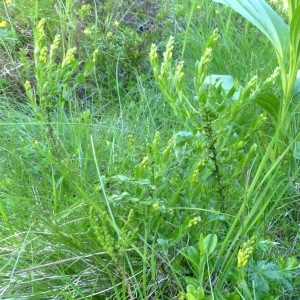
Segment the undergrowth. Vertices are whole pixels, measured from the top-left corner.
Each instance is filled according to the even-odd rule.
[[[0,288],[1,299],[288,299],[299,299],[299,160],[298,107],[296,103],[291,109],[275,116],[274,109],[265,102],[286,97],[280,81],[282,75],[277,67],[276,52],[258,29],[228,7],[209,1],[95,1],[39,1],[35,2],[7,0],[0,3],[0,120],[1,132],[0,225],[1,229]],[[289,23],[288,12],[277,2],[271,6]],[[297,1],[288,1],[295,8],[300,5]]]

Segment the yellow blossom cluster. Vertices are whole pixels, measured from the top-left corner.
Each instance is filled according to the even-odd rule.
[[[201,217],[199,216],[196,217],[190,220],[187,226],[189,228],[196,225],[201,222]]]
[[[60,42],[61,36],[58,34],[56,34],[54,39],[53,42],[50,47],[52,51],[58,48]]]
[[[92,60],[95,64],[96,63],[98,52],[99,54],[99,50],[97,49],[96,48],[93,52],[93,56]]]
[[[31,89],[31,85],[30,81],[26,80],[26,81],[24,85],[25,90],[28,91]]]
[[[45,19],[43,17],[38,23],[37,28],[39,36],[39,40],[42,40],[45,36],[44,27],[45,23]]]
[[[47,61],[48,49],[47,47],[43,47],[40,52],[39,59],[42,63],[46,63]]]
[[[85,35],[91,35],[92,31],[90,29],[86,28],[87,29],[83,29],[85,30],[83,31]]]
[[[68,50],[65,58],[63,62],[63,66],[67,65],[74,61],[75,57],[76,50],[77,50],[75,46],[74,48],[72,48]]]
[[[255,241],[255,239],[253,236],[250,240],[244,243],[243,244],[241,249],[239,250],[238,255],[238,268],[241,268],[246,266],[248,262],[249,258],[253,251],[253,247],[252,247]]]

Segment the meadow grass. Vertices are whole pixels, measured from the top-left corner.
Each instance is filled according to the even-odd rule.
[[[1,230],[0,285],[1,299],[286,299],[300,298],[299,265],[299,156],[293,145],[298,142],[297,109],[293,112],[293,130],[288,143],[280,136],[271,116],[253,101],[263,92],[274,93],[280,97],[282,92],[275,70],[278,63],[270,44],[257,29],[228,7],[209,1],[91,1],[84,3],[77,1],[19,1],[0,2],[0,119],[1,133],[0,226]],[[229,92],[214,84],[203,85],[208,74],[234,75],[234,83]],[[272,6],[286,19],[281,3]]]

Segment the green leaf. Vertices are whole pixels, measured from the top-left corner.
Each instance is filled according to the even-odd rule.
[[[263,33],[267,36],[275,48],[282,61],[286,56],[286,54],[289,48],[289,27],[277,13],[263,0],[214,0],[214,2],[226,4],[244,17],[255,26]]]
[[[208,255],[212,254],[214,251],[216,247],[217,243],[217,235],[215,234],[210,234],[205,237],[204,242],[206,249]]]
[[[291,16],[292,17],[298,5],[300,5],[300,0],[288,0],[289,16]]]
[[[290,33],[290,42],[291,48],[295,56],[297,63],[296,61],[296,66],[297,68],[300,60],[300,15],[300,5],[298,5],[293,14],[291,22]]]
[[[255,103],[256,103],[259,105],[267,112],[271,119],[275,126],[277,123],[279,114],[280,106],[280,102],[279,100],[274,94],[270,93],[262,93],[264,94],[260,94],[254,99]]]

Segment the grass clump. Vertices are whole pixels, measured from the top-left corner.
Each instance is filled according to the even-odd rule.
[[[299,218],[298,211],[299,195],[297,93],[299,79],[292,65],[280,60],[280,71],[275,52],[271,59],[269,48],[260,32],[227,7],[206,0],[200,5],[195,1],[105,1],[101,2],[53,1],[36,2],[32,9],[25,0],[18,5],[13,0],[1,3],[0,26],[0,59],[4,62],[0,84],[1,110],[1,177],[0,181],[1,271],[1,298],[6,299],[293,299],[299,298]],[[299,17],[295,0],[290,2],[294,20]],[[273,4],[287,23],[291,16]],[[294,77],[284,77],[283,67],[289,68]],[[259,58],[253,45],[258,45],[263,49]],[[296,33],[290,48],[298,45]],[[290,60],[299,59],[291,52]]]

